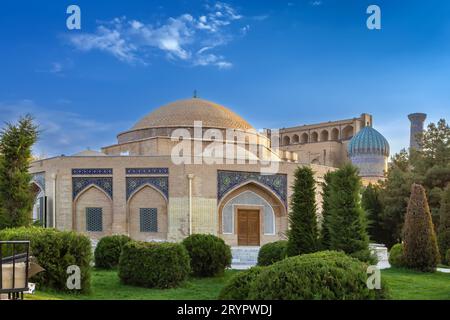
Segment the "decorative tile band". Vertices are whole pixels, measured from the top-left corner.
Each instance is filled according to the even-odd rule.
[[[169,169],[167,168],[127,168],[126,170],[126,174],[129,175],[152,175],[157,174],[168,175],[169,173]]]
[[[218,170],[218,200],[220,201],[226,193],[238,186],[239,186],[250,181],[254,181],[263,185],[267,187],[275,193],[283,202],[287,207],[287,175],[283,174],[265,175],[253,172],[229,171],[224,171]]]
[[[112,175],[113,173],[113,169],[109,168],[92,168],[84,169],[80,168],[82,169],[72,169],[72,175]]]
[[[72,185],[73,201],[77,197],[79,193],[91,185],[95,185],[104,191],[109,195],[112,200],[113,196],[113,181],[112,177],[72,177]]]
[[[42,172],[38,173],[32,174],[32,177],[31,182],[33,182],[37,185],[38,185],[40,189],[44,192],[45,192],[45,172]]]
[[[126,177],[126,195],[128,200],[133,193],[143,185],[148,184],[154,187],[163,193],[167,200],[169,196],[168,194],[169,188],[168,177]]]

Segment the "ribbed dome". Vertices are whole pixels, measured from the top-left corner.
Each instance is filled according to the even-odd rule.
[[[239,116],[227,108],[218,104],[205,100],[196,98],[181,100],[170,103],[155,110],[137,122],[131,130],[135,130],[147,128],[164,127],[181,127],[185,126],[192,127],[195,121],[202,121],[203,127],[224,128],[247,130],[253,127]]]
[[[369,154],[378,155],[389,156],[390,149],[388,141],[376,130],[371,127],[365,127],[357,133],[351,140],[348,146],[348,150],[349,156],[355,156],[363,154],[365,155]]]

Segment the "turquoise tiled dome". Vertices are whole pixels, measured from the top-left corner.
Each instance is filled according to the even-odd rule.
[[[376,130],[371,127],[364,127],[352,138],[348,146],[348,152],[350,157],[364,154],[365,155],[378,155],[389,156],[390,147],[388,142],[383,135]]]

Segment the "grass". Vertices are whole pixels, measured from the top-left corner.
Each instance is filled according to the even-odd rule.
[[[450,274],[440,272],[430,273],[424,273],[403,269],[389,268],[391,269],[382,270],[382,276],[386,281],[389,287],[393,299],[400,300],[450,300]]]
[[[231,276],[240,271],[232,270],[227,270],[223,276],[212,278],[192,278],[185,282],[181,287],[163,290],[157,289],[150,289],[128,286],[121,284],[117,275],[117,271],[94,270],[92,276],[92,292],[88,295],[79,295],[60,293],[52,291],[38,291],[33,295],[28,295],[27,299],[41,300],[52,299],[108,300],[213,300],[217,298],[220,291],[226,282]],[[434,273],[423,273],[402,269],[391,268],[391,269],[382,270],[382,276],[386,281],[389,286],[392,298],[396,300],[410,300],[425,299],[432,300],[436,299],[443,300],[450,300],[450,274],[438,272]]]
[[[191,278],[185,282],[182,286],[171,289],[150,289],[124,285],[120,283],[116,270],[98,270],[94,269],[92,276],[92,288],[90,294],[76,294],[62,293],[51,291],[36,291],[34,295],[27,295],[27,299],[39,300],[52,299],[92,300],[213,300],[217,298],[220,291],[228,279],[238,271],[232,270],[227,270],[223,276],[208,278]]]

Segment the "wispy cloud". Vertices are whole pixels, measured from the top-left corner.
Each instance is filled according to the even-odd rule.
[[[322,5],[323,2],[320,0],[316,0],[314,1],[310,1],[310,4],[313,6],[318,6]]]
[[[15,122],[21,116],[28,113],[34,116],[41,132],[40,138],[33,151],[34,155],[50,157],[63,154],[70,155],[80,151],[89,147],[90,148],[99,150],[103,146],[115,143],[114,138],[111,133],[130,127],[132,123],[122,122],[103,122],[87,118],[76,113],[64,111],[51,110],[38,105],[33,101],[27,99],[14,102],[0,102],[0,113],[2,122]],[[1,122],[0,127],[4,127]]]
[[[224,46],[234,39],[236,32],[232,32],[232,25],[244,18],[237,10],[227,3],[217,2],[218,3],[205,5],[205,12],[197,16],[187,13],[174,18],[172,17],[163,22],[148,23],[134,19],[129,19],[125,17],[119,17],[107,22],[100,22],[95,32],[77,34],[68,36],[69,43],[79,50],[87,52],[97,50],[109,53],[121,61],[132,64],[148,64],[152,57],[162,53],[168,60],[184,62],[196,66],[215,66],[222,69],[231,67],[232,63],[222,55],[216,52],[220,46]],[[248,32],[250,26],[241,24],[236,27],[242,36]]]

